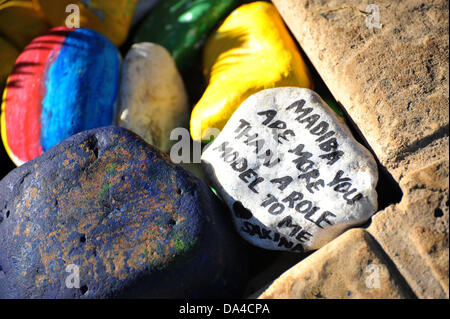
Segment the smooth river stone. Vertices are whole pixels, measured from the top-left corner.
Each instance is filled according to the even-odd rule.
[[[212,298],[239,296],[240,287],[246,272],[246,256],[242,254],[241,245],[245,244],[235,232],[225,209],[205,184],[180,167],[170,162],[169,158],[128,130],[117,127],[107,127],[80,133],[62,142],[41,156],[14,170],[0,182],[0,298],[95,298],[118,297],[181,298]],[[79,266],[80,288],[73,287],[73,269],[69,265]]]
[[[222,129],[230,117],[243,101],[251,95],[264,89],[289,86],[312,88],[313,83],[308,69],[276,8],[271,3],[258,1],[240,6],[229,15],[222,24],[209,38],[204,48],[203,57],[203,70],[206,79],[209,83],[203,95],[193,109],[190,124],[191,136],[196,141],[209,142],[208,129]]]
[[[44,14],[46,19],[55,27],[59,26],[66,25],[66,21],[72,12],[66,12],[67,6],[73,4],[78,5],[80,12],[80,27],[85,28],[90,28],[105,35],[107,38],[117,46],[122,45],[127,38],[132,19],[135,13],[136,5],[138,0],[51,0],[34,0],[38,5],[40,11]]]
[[[243,237],[252,244],[268,249],[298,252],[318,249],[350,227],[367,221],[377,208],[377,194],[375,190],[378,176],[376,163],[369,151],[356,141],[342,119],[337,116],[315,92],[302,88],[287,87],[264,90],[251,96],[237,109],[220,134],[202,155],[202,162],[208,177],[212,180],[212,184],[230,208],[236,228]]]
[[[81,131],[113,124],[118,91],[120,71],[120,54],[113,44],[101,34],[89,29],[69,29],[61,27],[53,29],[48,33],[33,40],[18,57],[6,86],[1,116],[2,138],[5,148],[13,161],[18,166],[36,157],[63,140]]]
[[[228,14],[232,9],[238,5],[240,1],[234,0],[161,0],[150,12],[144,19],[134,39],[135,42],[153,42],[163,45],[171,54],[174,58],[179,69],[182,72],[192,66],[204,43],[209,34],[222,18]]]
[[[118,102],[118,113],[117,124],[130,130],[141,136],[145,141],[165,152],[169,152],[174,142],[170,140],[170,134],[173,129],[179,127],[187,127],[189,120],[188,98],[183,81],[177,69],[173,59],[165,48],[159,45],[151,43],[139,43],[133,45],[127,54],[122,67],[121,80]]]

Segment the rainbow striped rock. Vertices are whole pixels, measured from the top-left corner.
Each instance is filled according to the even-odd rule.
[[[59,27],[42,36],[35,38],[19,56],[7,83],[3,96],[1,120],[1,135],[6,150],[13,161],[18,166],[38,156],[59,142],[79,132],[94,128],[111,125],[113,121],[118,91],[121,57],[115,46],[104,36],[89,29],[70,29]]]

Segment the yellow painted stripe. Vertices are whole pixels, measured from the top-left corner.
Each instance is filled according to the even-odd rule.
[[[1,113],[0,117],[1,125],[1,138],[3,142],[4,147],[8,155],[14,163],[16,166],[20,166],[25,162],[18,158],[14,155],[10,148],[7,140],[6,127],[6,115],[5,117],[6,105],[7,86],[6,84],[3,94],[1,108]],[[7,83],[8,85],[9,79],[9,77]]]

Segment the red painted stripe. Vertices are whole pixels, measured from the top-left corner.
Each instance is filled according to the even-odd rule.
[[[7,87],[5,109],[6,135],[10,151],[19,159],[25,162],[34,158],[42,154],[42,148],[40,144],[41,122],[41,102],[45,96],[46,92],[45,87],[46,75],[49,68],[56,60],[67,35],[71,30],[64,27],[59,27],[52,30],[48,33],[33,40],[24,50],[18,58],[8,81]]]

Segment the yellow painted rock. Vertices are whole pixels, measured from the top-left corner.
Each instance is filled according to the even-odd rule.
[[[116,46],[120,46],[126,39],[138,0],[47,0],[33,0],[40,8],[40,9],[53,26],[64,26],[67,18],[71,13],[66,11],[66,7],[70,4],[75,4],[79,6],[80,10],[80,27],[90,28],[103,34],[111,40]]]
[[[203,140],[204,142],[210,140],[207,128],[216,128],[221,130],[233,113],[246,98],[263,89],[288,86],[312,88],[312,80],[305,64],[293,40],[287,30],[276,8],[270,3],[258,1],[240,6],[231,13],[215,33],[210,36],[204,49],[203,62],[204,74],[209,84],[201,99],[194,108],[191,117],[191,136],[195,141]]]
[[[7,79],[13,67],[17,57],[19,55],[19,51],[10,43],[4,39],[0,37],[0,97],[2,96],[2,92]]]
[[[42,14],[38,10],[37,6],[33,4],[32,0],[15,0],[13,1],[8,1],[0,4],[0,34],[8,39],[8,41],[19,49],[23,48],[31,42],[34,38],[47,32],[49,27]]]

